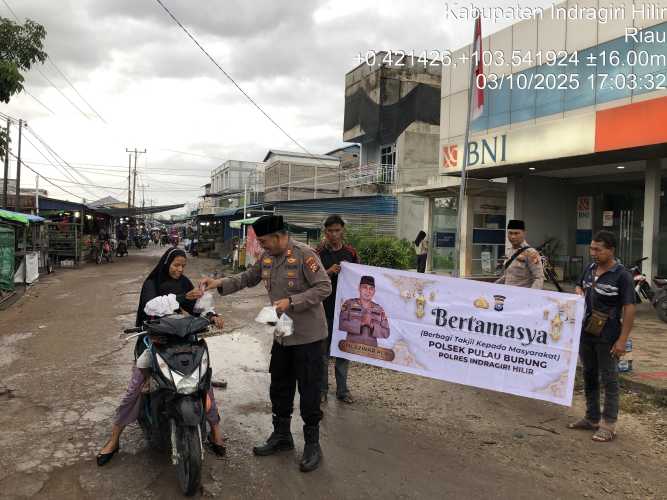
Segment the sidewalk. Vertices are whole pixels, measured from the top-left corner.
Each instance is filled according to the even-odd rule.
[[[637,306],[637,316],[631,336],[633,343],[633,372],[621,373],[621,380],[627,387],[644,392],[649,392],[667,399],[667,324],[659,320],[654,310],[650,305],[645,303]]]

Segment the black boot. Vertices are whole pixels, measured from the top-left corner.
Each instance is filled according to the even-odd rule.
[[[266,456],[274,454],[280,451],[285,451],[294,449],[294,444],[292,435],[290,429],[291,417],[280,418],[274,416],[273,419],[274,431],[270,436],[264,445],[254,447],[253,450],[254,454],[260,456]]]
[[[319,425],[312,426],[303,426],[305,446],[302,459],[300,463],[300,470],[303,472],[309,472],[318,468],[322,457],[322,451],[319,442]]]

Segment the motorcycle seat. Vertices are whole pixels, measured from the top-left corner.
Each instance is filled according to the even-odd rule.
[[[667,277],[655,276],[653,280],[657,286],[658,286],[662,287],[667,286]]]
[[[209,323],[208,319],[200,317],[187,316],[185,317],[165,317],[145,323],[148,333],[159,335],[174,336],[181,338],[185,338],[190,335],[200,333],[207,330]]]

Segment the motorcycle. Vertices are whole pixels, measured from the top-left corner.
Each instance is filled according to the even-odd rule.
[[[653,278],[653,282],[657,290],[652,301],[652,304],[655,309],[658,316],[663,322],[667,322],[667,278],[657,276]]]
[[[96,263],[101,264],[104,259],[108,263],[112,262],[113,258],[113,250],[111,242],[107,240],[102,241],[97,253],[96,258]]]
[[[636,303],[650,302],[655,309],[658,316],[662,321],[667,322],[667,278],[663,278],[657,276],[653,278],[654,287],[651,286],[646,275],[641,272],[641,263],[647,259],[647,256],[636,261],[628,270],[632,274],[634,285]]]
[[[204,454],[202,436],[208,435],[206,409],[210,403],[207,396],[211,381],[211,369],[209,365],[209,354],[206,342],[200,335],[208,331],[209,320],[199,317],[168,316],[145,322],[143,327],[124,330],[125,334],[132,334],[127,339],[136,336],[135,361],[146,349],[150,350],[153,367],[149,381],[149,392],[143,395],[138,421],[150,446],[159,450],[170,450],[172,463],[176,466],[178,479],[182,492],[188,496],[195,494],[199,488]]]

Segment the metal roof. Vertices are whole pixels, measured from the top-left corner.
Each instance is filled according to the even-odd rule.
[[[271,155],[280,155],[311,159],[330,160],[339,161],[340,159],[334,156],[313,154],[309,154],[298,152],[289,151],[281,150],[269,150],[264,158],[263,162],[266,162]]]

